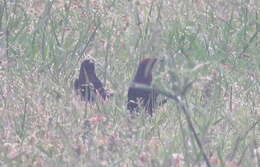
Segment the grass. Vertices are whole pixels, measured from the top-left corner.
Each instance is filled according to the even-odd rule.
[[[247,0],[214,1],[200,0],[174,0],[134,1],[56,0],[52,1],[42,0],[14,1],[1,0],[0,5],[0,105],[0,166],[149,166],[202,167],[206,166],[219,167],[248,167],[260,165],[259,148],[260,73],[259,2]],[[153,118],[144,113],[132,118],[126,109],[127,89],[132,80],[139,61],[146,57],[158,57],[166,60],[156,64],[154,71],[154,84],[164,95],[177,94],[181,100],[170,100],[163,106],[157,108]],[[97,73],[106,86],[114,91],[115,95],[111,100],[104,102],[100,101],[94,104],[87,104],[80,102],[73,92],[73,81],[78,75],[80,62],[89,55],[97,60]],[[209,162],[206,164],[203,150]],[[194,132],[189,125],[190,118]],[[194,80],[192,86],[186,85]],[[203,147],[198,147],[198,140]]]

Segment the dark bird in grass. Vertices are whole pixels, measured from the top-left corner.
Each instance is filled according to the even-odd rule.
[[[74,85],[74,89],[75,87],[76,94],[81,96],[81,100],[89,102],[91,101],[95,101],[96,96],[98,95],[104,100],[105,100],[111,96],[112,96],[112,94],[106,90],[104,88],[102,83],[98,78],[96,75],[95,70],[95,63],[93,59],[87,59],[83,61],[81,65],[79,74],[79,78],[75,80]]]
[[[141,104],[150,115],[152,115],[154,111],[154,106],[156,102],[156,99],[158,95],[155,91],[148,90],[141,88],[133,87],[131,84],[128,90],[128,99],[127,108],[131,113],[136,111],[137,113],[138,109],[138,105]],[[142,84],[149,86],[151,85],[152,79],[152,70],[157,60],[156,58],[146,58],[141,61],[139,65],[133,81],[133,83]]]

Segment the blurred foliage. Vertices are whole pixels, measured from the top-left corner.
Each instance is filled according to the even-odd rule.
[[[213,1],[201,0],[131,0],[127,1],[113,0],[26,0],[0,0],[0,166],[146,166],[206,166],[193,134],[188,127],[187,120],[178,103],[169,99],[165,105],[158,107],[152,119],[143,112],[133,119],[126,110],[127,90],[140,60],[147,57],[156,57],[160,59],[153,72],[153,86],[167,94],[180,95],[190,82],[194,82],[182,96],[195,129],[212,166],[216,167],[225,166],[259,166],[259,134],[260,84],[260,51],[259,24],[260,2],[256,0],[217,0]],[[111,100],[104,102],[100,101],[94,104],[84,104],[74,95],[72,83],[78,74],[80,62],[87,57],[95,58],[97,63],[97,73],[107,88],[112,89],[115,95]],[[166,98],[162,94],[158,100]]]

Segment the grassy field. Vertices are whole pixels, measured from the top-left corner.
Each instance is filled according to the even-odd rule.
[[[260,0],[114,0],[0,0],[0,145],[0,166],[32,166],[43,167],[66,166],[116,166],[125,167],[138,166],[204,167],[253,167],[260,166],[260,68]],[[162,94],[160,100],[166,95],[178,95],[180,100],[169,99],[165,105],[157,108],[152,118],[144,112],[132,119],[126,108],[127,91],[140,60],[149,57],[157,57],[166,60],[156,64],[153,73],[153,84]],[[95,58],[97,63],[97,74],[107,88],[114,92],[114,97],[105,102],[99,101],[93,104],[85,104],[73,93],[73,82],[78,75],[80,64],[87,57]]]

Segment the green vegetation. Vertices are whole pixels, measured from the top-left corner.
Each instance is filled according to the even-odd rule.
[[[260,40],[259,36],[260,26],[260,1],[256,0],[127,0],[17,0],[0,0],[0,162],[0,166],[44,166],[147,166],[202,167],[206,166],[204,154],[212,167],[249,167],[260,166],[260,115]],[[179,100],[170,100],[164,105],[157,108],[154,116],[150,117],[143,112],[134,118],[126,111],[127,89],[132,80],[139,61],[146,57],[157,57],[165,60],[157,63],[153,72],[154,84],[165,95],[179,95]],[[115,95],[111,100],[92,104],[81,103],[73,91],[73,81],[78,75],[80,63],[87,55],[96,59],[98,76],[105,83],[105,87],[113,90]],[[188,123],[190,119],[202,148],[198,146],[197,141]]]

